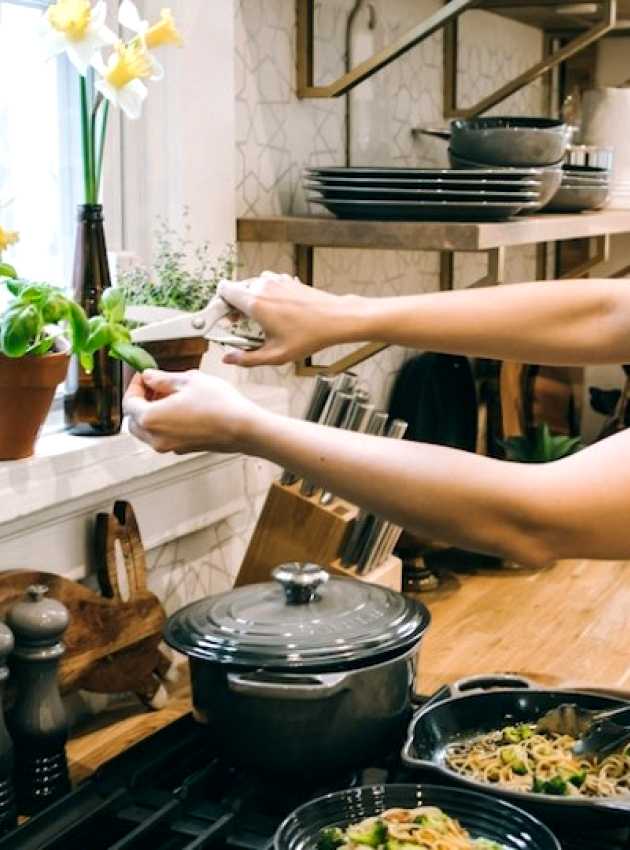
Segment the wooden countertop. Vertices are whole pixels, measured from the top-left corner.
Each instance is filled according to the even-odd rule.
[[[449,574],[440,590],[420,597],[431,610],[432,622],[420,652],[418,684],[420,692],[429,693],[441,685],[469,675],[497,672],[517,672],[548,686],[574,685],[613,689],[630,693],[630,562],[567,561],[543,571],[505,569]],[[191,710],[186,677],[164,710],[148,713],[135,705],[121,715],[102,715],[87,728],[77,732],[67,747],[73,779],[79,782],[121,751]]]

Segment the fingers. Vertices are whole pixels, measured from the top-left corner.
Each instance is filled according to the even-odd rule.
[[[241,367],[248,368],[265,365],[280,365],[287,362],[288,358],[281,356],[266,346],[263,346],[259,349],[250,351],[234,349],[230,350],[223,358],[223,363],[231,365],[237,365]]]
[[[235,308],[242,314],[251,318],[251,311],[253,303],[252,293],[249,290],[247,281],[222,281],[217,288],[217,294],[223,298],[227,303]]]
[[[171,373],[158,370],[148,369],[143,372],[141,377],[144,386],[153,392],[161,396],[167,396],[179,391],[189,382],[190,377],[187,372]]]

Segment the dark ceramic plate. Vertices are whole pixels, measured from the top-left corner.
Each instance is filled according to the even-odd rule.
[[[459,821],[470,833],[473,838],[485,838],[495,841],[507,850],[561,850],[559,842],[547,828],[532,816],[510,804],[473,792],[429,785],[400,785],[392,784],[354,788],[320,797],[295,810],[280,826],[274,840],[275,850],[315,850],[321,829],[332,826],[345,827],[364,818],[377,815],[390,808],[415,808],[422,805],[436,806]]]
[[[431,179],[460,180],[464,177],[469,177],[476,180],[486,178],[496,180],[537,179],[541,173],[541,168],[512,168],[508,171],[504,168],[485,167],[478,169],[435,169],[380,167],[323,167],[306,169],[307,175],[352,179],[363,178],[416,179],[414,180]]]
[[[444,189],[443,184],[430,189],[397,189],[366,187],[336,187],[307,183],[305,189],[319,192],[324,198],[336,200],[411,201],[443,201],[461,202],[484,201],[498,202],[508,204],[519,204],[523,202],[538,202],[540,197],[540,191],[532,191],[527,185],[523,190],[511,189],[507,191],[489,190],[483,186],[470,190]]]
[[[446,221],[495,221],[507,219],[527,209],[539,209],[539,204],[535,202],[497,203],[482,201],[477,202],[449,201],[434,202],[422,201],[382,201],[340,200],[309,198],[311,204],[323,206],[336,216],[343,219],[421,221],[425,220]]]
[[[354,188],[401,189],[405,190],[428,189],[434,190],[438,188],[452,190],[460,189],[469,191],[485,189],[499,191],[538,191],[543,183],[542,178],[517,178],[513,180],[505,180],[483,177],[479,178],[467,177],[463,179],[445,179],[441,177],[417,179],[393,178],[362,178],[352,179],[341,177],[329,177],[310,175],[306,178],[309,184],[331,188]]]

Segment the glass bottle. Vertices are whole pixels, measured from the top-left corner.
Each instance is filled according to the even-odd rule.
[[[88,375],[81,367],[76,356],[72,360],[66,385],[64,404],[66,426],[71,433],[83,436],[104,436],[119,433],[122,422],[122,363],[110,357],[105,349],[94,354],[94,371]],[[73,276],[73,292],[75,300],[81,305],[89,317],[97,315],[99,302],[105,289],[111,286],[103,224],[103,208],[99,203],[79,205]]]

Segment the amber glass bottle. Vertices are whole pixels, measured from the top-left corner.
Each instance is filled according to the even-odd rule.
[[[101,350],[94,355],[94,371],[88,375],[81,367],[76,357],[72,359],[67,382],[64,403],[66,425],[72,434],[86,436],[104,436],[119,433],[122,422],[122,373],[121,362],[108,356],[107,351]],[[79,207],[74,263],[73,282],[74,297],[90,317],[97,314],[99,301],[105,289],[111,285],[104,232],[102,204],[86,204]]]

